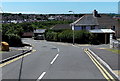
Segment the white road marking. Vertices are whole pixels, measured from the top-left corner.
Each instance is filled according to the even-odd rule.
[[[52,60],[50,64],[53,64],[59,55],[58,53],[53,60]]]
[[[36,81],[40,81],[44,76],[46,73],[47,72],[43,72],[40,76]]]

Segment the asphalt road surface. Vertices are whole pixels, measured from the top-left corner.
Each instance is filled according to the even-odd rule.
[[[80,47],[73,46],[68,44],[68,45],[53,43],[55,42],[48,42],[39,40],[27,39],[23,39],[23,41],[27,42],[33,45],[33,50],[35,50],[28,55],[23,58],[23,63],[21,76],[20,80],[21,79],[27,79],[23,81],[28,81],[26,80],[34,81],[39,81],[45,79],[46,79],[49,81],[51,79],[57,80],[58,79],[64,79],[65,81],[69,79],[81,79],[92,80],[94,79],[98,81],[98,80],[102,81],[106,79],[100,71],[89,57],[84,51],[82,46]],[[21,59],[19,59],[2,66],[2,78],[4,79],[8,79],[8,81],[13,81],[16,79],[19,79],[20,68],[21,60]],[[19,80],[15,80],[17,81]],[[10,80],[11,79],[13,80]]]

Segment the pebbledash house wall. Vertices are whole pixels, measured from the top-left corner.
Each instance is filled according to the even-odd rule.
[[[86,30],[97,29],[100,27],[96,26],[74,26],[75,30]]]

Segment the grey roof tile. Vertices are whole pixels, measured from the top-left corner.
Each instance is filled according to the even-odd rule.
[[[71,29],[71,28],[70,24],[59,24],[55,25],[52,29],[56,30],[61,29]]]
[[[99,25],[99,24],[96,17],[93,17],[93,15],[85,15],[73,23],[77,26],[92,25]]]

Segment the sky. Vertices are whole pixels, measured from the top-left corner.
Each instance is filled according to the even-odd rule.
[[[120,0],[0,0],[3,2],[116,2],[120,1]]]
[[[7,13],[25,13],[25,14],[69,14],[69,12],[68,11],[74,11],[74,13],[79,14],[79,13],[92,13],[93,10],[95,9],[99,11],[99,13],[118,13],[118,3],[117,0],[116,1],[113,1],[113,0],[108,0],[112,2],[82,2],[82,0],[81,1],[80,0],[75,0],[74,2],[69,2],[73,0],[69,0],[69,1],[67,0],[66,1],[68,1],[68,2],[47,2],[47,1],[50,1],[50,0],[43,0],[46,1],[46,2],[42,2],[42,0],[39,0],[39,2],[37,2],[38,0],[34,0],[34,2],[30,2],[30,1],[33,1],[33,0],[29,0],[29,2],[23,2],[23,0],[20,1],[19,0],[16,0],[16,1],[19,1],[19,2],[15,2],[15,0],[9,0],[9,3],[8,0],[5,0],[2,3],[1,7],[3,12],[7,12]],[[28,0],[24,0],[24,1],[28,1]],[[55,1],[55,0],[51,0],[51,1]],[[59,1],[59,0],[56,1]],[[90,0],[87,1],[90,1]],[[12,1],[10,2],[10,1]],[[75,1],[77,1],[75,2]],[[101,0],[102,1],[102,0]],[[105,0],[104,0],[105,1]]]

